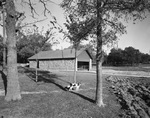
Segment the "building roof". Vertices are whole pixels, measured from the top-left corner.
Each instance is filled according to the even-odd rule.
[[[48,51],[42,51],[36,54],[29,58],[28,57],[29,60],[40,59],[58,59],[71,58],[75,58],[75,49],[64,49],[66,50],[62,50]],[[82,50],[78,50],[77,53],[77,57],[84,51],[86,51],[90,57],[91,59],[92,57],[88,50],[84,49],[80,49]]]

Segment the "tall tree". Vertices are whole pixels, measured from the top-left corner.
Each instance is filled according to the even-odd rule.
[[[6,101],[17,100],[21,99],[20,89],[18,77],[17,62],[17,58],[16,41],[16,26],[15,28],[16,22],[16,12],[14,2],[13,0],[6,0],[6,26],[7,42],[7,48],[8,52],[6,53],[8,53],[7,58],[8,56],[7,61],[7,77],[8,81],[6,97],[5,98]]]
[[[87,34],[86,32],[84,35],[83,29],[87,28],[85,27],[84,26],[85,22],[78,21],[80,20],[78,19],[73,19],[72,15],[69,15],[68,19],[67,17],[66,20],[68,22],[64,23],[68,31],[68,33],[65,33],[65,37],[68,37],[73,45],[72,47],[75,51],[73,52],[75,52],[75,56],[74,69],[74,83],[76,83],[77,79],[76,71],[78,70],[76,70],[77,64],[77,51],[79,48],[80,44],[82,40],[86,39],[86,38],[85,34]]]
[[[103,99],[103,91],[102,87],[103,89],[102,83],[102,79],[103,81],[102,76],[102,57],[103,59],[102,55],[103,57],[102,50],[102,19],[101,21],[102,17],[103,10],[101,6],[102,6],[102,4],[100,0],[97,0],[97,7],[96,5],[97,9],[97,25],[96,23],[97,27],[97,34],[96,32],[97,38],[97,46],[96,61],[96,70],[97,76],[96,91],[96,104],[100,106],[104,106]]]
[[[141,58],[139,50],[134,48],[130,46],[131,47],[126,47],[124,50],[124,55],[126,58],[126,63],[130,64],[132,66],[134,64],[138,64],[140,62],[140,58]]]
[[[117,49],[113,48],[113,50],[112,48],[108,56],[108,63],[114,65],[114,66],[123,65],[123,63],[125,59],[124,56],[125,58],[124,54],[124,51],[121,49]]]
[[[150,10],[150,2],[147,0],[77,0],[79,1],[73,0],[63,0],[62,6],[66,11],[69,14],[73,14],[74,18],[78,18],[83,21],[90,21],[86,24],[87,29],[85,29],[85,33],[91,34],[97,36],[97,53],[96,57],[97,67],[97,77],[96,96],[96,104],[99,106],[104,106],[103,100],[102,81],[102,57],[103,59],[102,50],[102,45],[109,43],[111,43],[117,39],[118,34],[124,34],[125,32],[125,28],[126,28],[121,21],[123,21],[124,18],[127,22],[132,16],[133,20],[141,19],[145,18],[145,13]],[[92,24],[90,25],[87,26],[87,24]],[[91,26],[91,27],[87,27],[89,26]]]
[[[46,50],[47,48],[47,46],[51,46],[46,44],[49,44],[47,42],[51,39],[49,38],[53,39],[54,37],[53,38],[54,34],[52,31],[52,27],[51,29],[47,31],[45,36],[44,38],[41,34],[40,36],[38,33],[33,34],[35,35],[35,38],[33,39],[34,41],[36,37],[37,38],[36,43],[37,41],[36,45],[33,45],[36,47],[35,50],[36,48],[35,53],[37,53],[36,64],[37,64],[36,69],[36,77],[35,81],[38,82],[38,70],[39,66],[38,53],[39,52],[43,50]]]
[[[141,63],[145,64],[149,64],[150,62],[150,55],[148,54],[141,53]]]
[[[7,90],[5,98],[6,101],[17,100],[21,99],[20,88],[19,84],[19,80],[17,66],[17,56],[16,39],[16,31],[17,33],[19,29],[20,31],[20,23],[19,19],[23,14],[16,11],[16,7],[14,3],[16,2],[20,2],[21,1],[7,0],[0,0],[0,7],[4,6],[4,7],[6,11],[6,26],[7,44],[7,79]],[[48,1],[51,2],[50,0],[45,1],[43,0],[39,0],[38,2],[34,1],[29,0],[23,1],[25,0],[21,0],[22,5],[24,4],[29,6],[31,11],[32,16],[34,17],[34,14],[37,14],[35,9],[34,8],[35,2],[36,2],[36,6],[38,4],[42,4],[44,7],[43,12],[44,10],[44,14],[46,17],[46,13],[50,13],[50,12],[47,7],[47,4],[46,4]]]

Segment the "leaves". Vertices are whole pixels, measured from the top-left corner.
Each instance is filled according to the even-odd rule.
[[[88,35],[91,31],[92,32],[93,27],[95,27],[96,23],[95,25],[95,21],[94,19],[90,19],[83,21],[78,20],[80,19],[74,19],[73,16],[70,15],[67,19],[66,17],[67,21],[67,23],[64,23],[64,24],[68,30],[68,34],[67,36],[73,43],[75,47],[79,45],[79,43],[83,40],[87,40]]]
[[[46,31],[45,35],[41,35],[40,33],[36,32],[32,34],[26,35],[22,34],[24,33],[20,34],[22,36],[17,36],[19,37],[17,41],[17,49],[18,57],[18,61],[23,61],[27,62],[27,59],[40,51],[52,50],[51,49],[52,45],[53,41],[52,41],[55,34],[56,33],[54,33],[52,28],[50,28],[50,29]],[[52,42],[49,42],[50,41]]]
[[[117,49],[113,48],[109,54],[108,57],[108,63],[114,65],[130,65],[142,63],[149,63],[150,57],[150,55],[141,53],[139,50],[132,47],[127,47],[123,50],[121,49]]]
[[[125,27],[122,21],[125,20],[125,21],[132,20],[135,22],[137,20],[143,20],[146,16],[148,11],[150,11],[150,2],[146,0],[102,0],[101,3],[101,11],[102,12],[98,13],[102,15],[101,21],[103,42],[104,45],[108,43],[112,43],[113,41],[118,40],[117,36],[126,33],[126,25]],[[96,28],[98,24],[96,24],[97,14],[97,7],[96,0],[77,0],[79,1],[73,0],[63,0],[63,1],[61,5],[64,9],[69,15],[67,19],[66,18],[67,24],[65,24],[68,30],[72,30],[68,32],[76,35],[73,36],[72,34],[72,37],[76,37],[75,39],[80,38],[78,37],[84,38],[90,35],[96,34]],[[70,23],[68,22],[72,22],[72,24]],[[71,27],[73,28],[68,28]],[[75,22],[76,20],[76,24]],[[81,27],[82,25],[82,29]]]

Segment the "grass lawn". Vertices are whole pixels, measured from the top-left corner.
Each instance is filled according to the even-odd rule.
[[[94,73],[82,72],[78,72],[77,75],[77,82],[81,82],[81,87],[80,91],[76,92],[69,92],[64,90],[64,87],[70,83],[73,79],[73,72],[52,72],[40,71],[39,74],[39,81],[37,84],[34,80],[35,76],[35,70],[33,70],[26,68],[19,68],[19,79],[22,93],[23,92],[22,96],[22,100],[18,101],[6,102],[4,100],[4,96],[0,96],[0,118],[118,118],[120,113],[122,112],[121,107],[117,102],[116,99],[115,95],[110,92],[109,89],[109,83],[106,82],[104,78],[108,77],[107,76],[103,76],[104,84],[104,103],[107,105],[103,108],[100,108],[94,104],[95,94],[96,76]],[[3,84],[0,78],[0,89],[3,89]],[[29,92],[27,93],[25,95],[25,92]],[[37,93],[32,93],[34,92],[39,92]]]

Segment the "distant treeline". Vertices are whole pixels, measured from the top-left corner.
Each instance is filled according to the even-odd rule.
[[[141,53],[139,50],[132,47],[127,47],[123,50],[119,48],[120,49],[114,49],[116,48],[111,49],[110,53],[109,54],[104,56],[105,57],[104,59],[104,63],[102,63],[106,65],[121,66],[125,66],[129,65],[130,66],[142,64],[149,64],[150,62],[150,55],[148,54]]]

